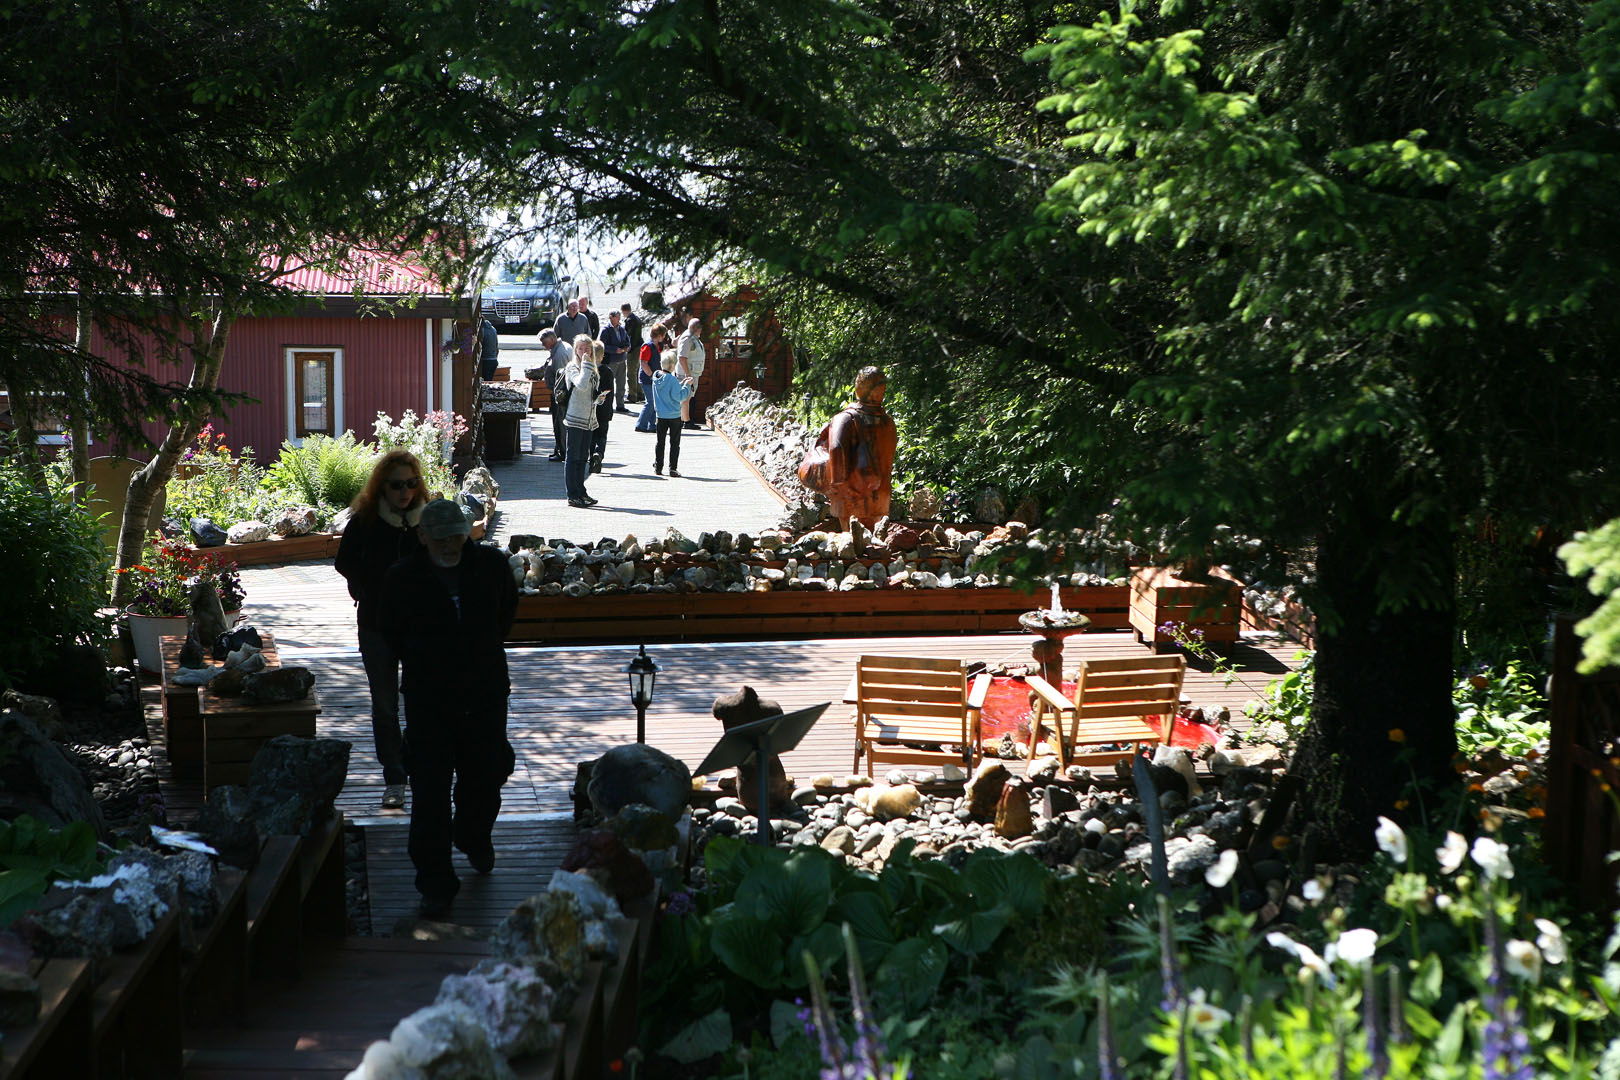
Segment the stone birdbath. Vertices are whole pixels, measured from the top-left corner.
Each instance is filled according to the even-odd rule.
[[[1026,612],[1019,617],[1020,626],[1038,637],[1032,648],[1033,659],[1040,666],[1042,678],[1054,687],[1062,690],[1062,660],[1065,638],[1089,629],[1091,620],[1081,613],[1064,611],[1061,606],[1058,583],[1053,582],[1051,593],[1051,608]]]

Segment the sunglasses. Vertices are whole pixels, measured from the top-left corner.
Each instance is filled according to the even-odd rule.
[[[396,480],[387,481],[387,485],[392,491],[413,490],[417,489],[420,483],[420,478],[414,477],[402,481]]]

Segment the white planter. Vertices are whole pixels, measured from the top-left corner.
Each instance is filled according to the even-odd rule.
[[[162,670],[161,637],[168,636],[183,637],[187,631],[187,616],[156,616],[134,613],[125,609],[137,660],[143,672],[160,675]],[[240,619],[240,609],[225,612],[226,627],[234,627]]]

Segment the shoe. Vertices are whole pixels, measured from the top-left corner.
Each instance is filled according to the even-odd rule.
[[[674,478],[678,478],[682,475],[673,467],[669,469],[668,475]]]
[[[387,784],[381,800],[381,808],[386,809],[402,809],[406,806],[407,784]]]
[[[661,467],[655,466],[654,473],[655,471],[655,475],[662,475],[663,471]]]
[[[588,506],[597,506],[599,501],[589,496],[584,496],[583,502]]]
[[[631,410],[626,407],[620,406],[615,409],[614,411],[621,414],[629,414]]]
[[[697,422],[688,421],[683,424],[683,428],[686,430],[702,430],[702,425]]]
[[[471,850],[457,846],[464,854],[473,870],[482,875],[489,874],[493,869],[495,857],[492,841],[486,840],[482,845],[476,846]]]
[[[553,453],[548,456],[547,460],[550,461],[559,462],[565,460],[564,455]]]
[[[590,470],[591,474],[600,474],[602,471],[602,464],[594,464]]]
[[[423,895],[419,904],[419,915],[425,918],[432,919],[441,918],[449,913],[453,900],[453,896],[433,897]]]
[[[569,498],[567,501],[569,506],[577,508],[588,508],[591,504],[582,499]]]

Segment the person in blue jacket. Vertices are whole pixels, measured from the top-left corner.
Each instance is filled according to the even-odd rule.
[[[672,348],[663,352],[660,361],[661,370],[653,377],[653,395],[658,419],[655,452],[655,474],[662,475],[666,438],[669,442],[669,476],[679,478],[678,463],[682,430],[682,404],[692,396],[695,380],[689,376],[678,376],[674,373],[677,363],[677,354]]]

